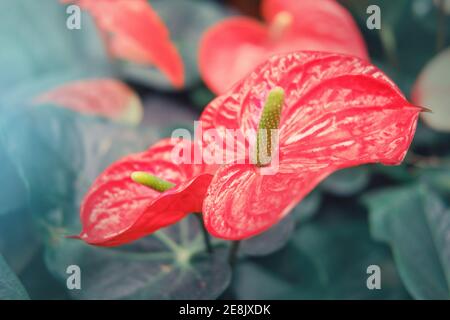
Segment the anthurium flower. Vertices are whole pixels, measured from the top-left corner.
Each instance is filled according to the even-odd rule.
[[[102,246],[114,246],[127,243],[152,233],[163,227],[176,223],[190,213],[201,212],[203,199],[212,176],[206,167],[201,164],[176,164],[173,153],[193,147],[190,141],[179,139],[163,139],[143,153],[130,155],[112,164],[95,180],[82,202],[80,215],[82,224],[82,233],[77,237],[90,244]]]
[[[114,79],[90,79],[88,80],[80,80],[64,84],[41,94],[33,100],[33,104],[51,104],[89,115],[101,116],[121,122],[132,124],[137,124],[142,120],[143,110],[142,104],[139,98],[132,89],[122,82]]]
[[[211,28],[204,36],[200,45],[199,61],[202,78],[211,90],[218,94],[223,93],[255,67],[274,54],[305,50],[333,52],[354,55],[368,60],[367,50],[363,38],[352,17],[340,4],[333,0],[263,0],[262,9],[263,23],[251,18],[241,17],[235,17],[224,20]]]
[[[366,61],[355,57],[337,54],[313,52],[298,52],[274,56],[254,70],[225,94],[212,101],[205,109],[200,120],[203,133],[202,140],[206,144],[216,141],[208,133],[214,129],[220,133],[225,128],[257,132],[256,143],[260,143],[259,135],[268,128],[278,127],[277,147],[279,160],[273,174],[265,174],[262,170],[274,165],[273,161],[265,162],[255,161],[235,162],[222,165],[215,174],[203,204],[203,215],[207,229],[214,236],[226,239],[244,239],[263,232],[288,214],[290,210],[323,180],[336,170],[368,163],[381,163],[387,165],[396,165],[402,161],[413,138],[419,113],[424,110],[408,102],[393,82],[377,68]],[[255,142],[248,140],[245,145],[250,145]]]
[[[154,65],[160,69],[169,79],[175,87],[182,87],[184,82],[183,63],[181,58],[174,44],[170,41],[169,32],[167,28],[157,14],[146,0],[61,0],[65,3],[75,3],[90,13],[94,19],[101,32],[109,52],[113,57],[130,61],[135,63],[149,65]]]

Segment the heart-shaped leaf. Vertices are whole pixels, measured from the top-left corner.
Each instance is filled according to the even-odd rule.
[[[151,237],[117,251],[95,248],[73,239],[65,239],[64,235],[75,234],[79,229],[79,208],[80,200],[94,179],[108,164],[125,154],[145,149],[154,137],[143,131],[111,124],[106,121],[82,116],[63,109],[42,106],[39,110],[35,108],[23,108],[2,118],[1,125],[6,133],[7,149],[17,163],[29,186],[30,194],[30,206],[47,243],[47,266],[52,273],[65,282],[68,276],[65,271],[69,265],[76,264],[82,268],[82,291],[69,291],[73,296],[84,299],[97,298],[215,298],[227,287],[230,275],[225,255],[219,247],[212,256],[206,255],[202,235],[197,222],[187,219],[170,229],[162,231],[159,236]],[[16,123],[21,119],[22,128],[16,128],[11,124]]]
[[[62,281],[66,281],[67,277],[66,270],[69,265],[78,265],[81,270],[81,290],[73,290],[69,292],[76,299],[192,299],[196,300],[216,298],[225,290],[229,283],[231,274],[224,252],[218,248],[210,255],[206,253],[202,234],[199,229],[198,220],[193,217],[188,217],[177,224],[136,242],[131,245],[112,249],[93,247],[82,242],[55,235],[54,240],[49,244],[46,256],[47,265],[50,271]]]
[[[295,227],[295,220],[293,215],[287,217],[282,220],[277,224],[273,226],[268,230],[261,234],[251,238],[243,241],[240,245],[239,252],[244,255],[253,256],[263,256],[268,255],[277,251],[286,245],[290,238]]]
[[[293,210],[293,214],[295,218],[297,224],[308,221],[314,217],[318,211],[322,202],[322,194],[320,190],[316,189],[303,199]]]
[[[58,210],[73,203],[79,203],[80,199],[98,173],[117,158],[131,152],[135,152],[144,149],[157,138],[153,130],[135,129],[111,123],[97,118],[85,117],[61,108],[51,107],[19,106],[7,112],[3,112],[0,121],[0,127],[4,137],[3,141],[9,157],[13,159],[19,174],[27,186],[30,207],[32,212],[51,219],[57,216]]]
[[[440,192],[445,195],[450,195],[450,159],[446,158],[442,158],[443,162],[439,165],[435,166],[429,166],[425,168],[421,168],[418,170],[420,175],[420,179],[426,184],[431,186]]]
[[[194,126],[194,122],[198,117],[198,113],[192,110],[187,103],[181,101],[175,98],[151,93],[153,94],[143,95],[144,115],[142,123],[145,126],[159,128],[161,137],[170,137],[175,130],[181,128],[188,128],[191,132]]]
[[[361,191],[366,188],[369,183],[370,179],[370,173],[368,167],[357,167],[355,168],[351,168],[336,172],[326,179],[321,185],[322,189],[328,192],[335,194],[339,196],[350,196],[355,194]]]
[[[367,195],[364,200],[370,211],[370,222],[372,234],[375,239],[388,243],[391,247],[401,277],[406,287],[413,297],[417,299],[448,299],[450,295],[449,291],[450,279],[450,241],[448,235],[450,231],[450,211],[447,203],[429,188],[422,185],[414,185],[412,186],[387,189]]]
[[[3,140],[0,132],[0,161],[1,165],[0,176],[0,201],[1,205],[0,210],[0,216],[9,212],[17,210],[22,208],[23,204],[26,200],[25,189],[26,188],[23,182],[18,173],[14,164],[7,154],[5,149],[3,146]]]
[[[35,81],[52,74],[60,74],[67,70],[79,69],[77,71],[84,70],[95,75],[97,71],[107,68],[107,59],[102,48],[101,42],[89,17],[83,17],[81,22],[82,30],[71,30],[66,27],[66,20],[68,16],[64,7],[54,0],[31,1],[23,0],[3,1],[0,5],[0,44],[2,48],[0,55],[0,92],[11,94],[11,91],[17,91],[21,85],[27,83],[31,85]],[[38,13],[45,12],[45,19]],[[17,23],[25,19],[28,23]],[[30,99],[34,96],[30,95]]]
[[[10,211],[6,214],[0,215],[0,251],[8,262],[10,266],[15,272],[19,273],[24,270],[33,257],[37,252],[41,246],[41,243],[35,229],[35,225],[33,220],[27,207],[27,192],[22,192],[23,199],[20,208]]]
[[[49,272],[45,264],[44,257],[44,250],[39,250],[33,257],[24,270],[20,272],[20,278],[29,295],[31,300],[66,300],[70,298],[67,292],[67,283],[61,283]]]
[[[2,256],[0,254],[0,300],[25,300],[29,299],[28,295],[26,291],[22,285],[19,280],[6,263]]]
[[[336,219],[335,214],[332,210],[327,218],[323,218],[301,225],[292,239],[284,249],[269,257],[249,260],[239,265],[233,278],[233,291],[237,299],[401,299],[407,297],[396,272],[394,264],[386,248],[371,241],[365,219],[343,218]],[[369,290],[367,286],[367,280],[369,276],[366,269],[371,265],[378,265],[381,270],[381,290]]]

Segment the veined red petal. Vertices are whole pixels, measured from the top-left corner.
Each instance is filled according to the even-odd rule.
[[[188,214],[194,212],[201,212],[203,199],[212,176],[205,166],[192,164],[175,164],[171,154],[175,147],[193,148],[192,143],[188,141],[179,139],[164,139],[144,152],[128,156],[116,162],[110,166],[95,180],[83,201],[80,215],[83,229],[79,237],[87,243],[102,246],[115,246],[130,242],[177,222]],[[136,171],[143,171],[175,184],[173,188],[162,193],[132,181],[131,174]]]
[[[276,53],[284,53],[303,50],[333,52],[352,55],[365,59],[369,59],[366,47],[362,36],[356,24],[350,14],[339,4],[333,0],[264,0],[262,6],[263,15],[267,21],[265,25],[251,18],[237,17],[230,18],[218,23],[205,33],[200,45],[199,60],[200,70],[202,77],[211,90],[219,94],[223,93],[255,67]],[[287,14],[291,20],[277,35],[273,32],[280,14]]]
[[[91,79],[71,82],[57,87],[40,95],[34,99],[33,104],[52,104],[86,114],[102,116],[122,122],[137,124],[141,121],[143,112],[140,98],[136,95],[132,89],[122,82],[114,79]]]
[[[304,163],[302,167],[298,166],[294,172],[284,172],[282,167],[281,172],[275,175],[261,175],[257,167],[253,165],[234,164],[223,166],[217,171],[210,185],[204,202],[203,213],[205,224],[210,234],[216,237],[231,240],[238,240],[245,239],[263,232],[278,222],[289,213],[291,209],[334,170],[325,166]]]
[[[170,40],[169,31],[157,14],[146,0],[64,0],[65,3],[73,2],[79,5],[90,13],[93,17],[100,30],[108,48],[109,52],[113,57],[131,61],[140,64],[152,64],[159,68],[170,80],[175,87],[182,87],[184,83],[184,75],[182,59],[175,46]]]
[[[284,88],[285,98],[281,115],[279,137],[279,165],[274,175],[263,174],[259,168],[251,164],[230,164],[219,169],[216,173],[204,202],[203,211],[206,227],[215,236],[228,239],[243,239],[263,232],[281,219],[322,180],[336,170],[361,164],[380,162],[388,165],[399,164],[403,159],[413,138],[420,109],[409,103],[392,81],[373,65],[359,58],[337,54],[313,52],[298,52],[275,56],[257,68],[224,95],[220,96],[207,106],[201,117],[204,144],[214,141],[209,138],[206,130],[216,128],[238,128],[243,132],[256,130],[268,92],[277,87]]]

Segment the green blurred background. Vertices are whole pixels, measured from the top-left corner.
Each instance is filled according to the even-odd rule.
[[[410,152],[401,166],[392,167],[369,165],[340,171],[325,181],[297,207],[290,216],[264,234],[243,242],[239,261],[232,271],[226,263],[225,244],[218,241],[214,257],[205,256],[196,220],[189,218],[164,231],[193,256],[187,264],[181,262],[176,253],[164,247],[152,236],[123,247],[111,249],[97,248],[63,237],[79,232],[78,209],[80,200],[94,178],[109,164],[123,155],[144,149],[160,138],[170,135],[173,128],[185,127],[189,129],[204,107],[214,96],[201,81],[197,68],[198,42],[203,32],[214,23],[230,15],[243,14],[259,18],[259,0],[153,0],[149,1],[168,26],[186,66],[186,89],[175,92],[157,70],[112,64],[106,55],[90,17],[83,13],[83,30],[76,33],[65,28],[66,9],[55,0],[0,0],[0,299],[179,299],[446,299],[450,298],[450,105],[450,62],[450,54],[445,50],[450,42],[450,1],[416,0],[340,0],[358,23],[366,41],[372,61],[391,77],[409,98],[412,88],[429,63],[440,54],[444,70],[433,83],[441,84],[439,98],[432,100],[434,113],[421,120]],[[38,93],[72,80],[107,76],[124,80],[137,91],[145,107],[144,122],[138,127],[125,126],[99,118],[85,116],[52,106],[32,107],[27,102]],[[379,4],[382,15],[382,30],[368,30],[366,9],[369,4]],[[68,290],[66,268],[74,263],[82,268],[82,290]],[[381,267],[381,290],[369,290],[366,285],[367,269],[371,264]],[[434,126],[436,117],[445,125]]]

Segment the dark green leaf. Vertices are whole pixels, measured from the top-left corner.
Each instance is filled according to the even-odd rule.
[[[412,149],[418,153],[423,154],[446,155],[449,153],[450,147],[450,134],[446,133],[438,132],[425,125],[422,121],[419,121],[418,124],[414,140],[413,139]]]
[[[0,205],[0,216],[2,215],[22,208],[26,200],[26,188],[21,178],[18,174],[17,170],[13,163],[7,154],[3,146],[1,135],[0,136]]]
[[[82,197],[96,176],[107,166],[119,158],[127,154],[144,150],[156,140],[157,135],[151,130],[136,129],[111,123],[105,120],[84,116],[57,107],[30,107],[18,106],[18,108],[3,113],[0,123],[0,129],[3,133],[5,146],[10,158],[14,160],[17,169],[27,186],[30,211],[38,220],[39,225],[45,229],[50,225],[62,225],[64,221],[64,210],[78,206]]]
[[[408,14],[407,8],[408,0],[385,1],[383,0],[339,0],[341,3],[351,10],[351,11],[361,23],[365,23],[369,15],[367,13],[367,7],[371,5],[376,5],[380,7],[383,21],[385,23],[394,25],[399,22],[401,18]]]
[[[202,235],[199,231],[198,219],[190,217],[173,226],[160,231],[146,238],[124,247],[116,248],[101,248],[93,247],[79,241],[56,236],[54,242],[49,245],[46,257],[48,269],[64,283],[67,279],[66,268],[70,265],[78,265],[81,270],[81,290],[73,290],[69,292],[73,297],[81,299],[213,299],[220,295],[228,286],[230,279],[230,270],[226,261],[226,255],[217,247],[213,255],[206,254]]]
[[[371,241],[365,220],[344,218],[320,218],[308,223],[302,224],[289,244],[284,249],[269,257],[249,260],[238,267],[233,283],[234,294],[240,299],[389,299],[408,298],[398,277],[392,260],[386,248]],[[371,265],[378,265],[381,269],[381,290],[369,290],[366,285],[368,276],[366,268]]]
[[[26,201],[22,203],[23,207],[17,210],[11,211],[4,215],[0,216],[0,251],[8,262],[10,266],[15,272],[20,273],[25,268],[36,253],[40,246],[39,238],[35,231],[35,226],[30,214],[26,207]]]
[[[340,196],[348,196],[353,195],[357,193],[366,188],[370,180],[370,173],[367,167],[363,166],[364,167],[358,167],[341,170],[334,173],[321,184],[321,188],[326,191]]]
[[[292,215],[288,215],[276,225],[271,227],[270,229],[261,234],[244,241],[240,244],[239,252],[245,255],[252,256],[261,256],[268,255],[282,248],[289,240],[295,227],[295,220]]]
[[[203,110],[216,96],[214,93],[209,90],[206,86],[202,85],[201,85],[196,88],[191,90],[190,93],[190,99],[198,111],[199,110]]]
[[[377,164],[373,166],[373,170],[374,172],[385,176],[396,182],[403,182],[401,183],[409,182],[414,180],[414,176],[411,172],[406,165],[392,166],[386,166],[381,164]]]
[[[421,168],[418,172],[419,172],[421,181],[431,186],[441,192],[447,195],[450,195],[450,159],[440,158],[441,164],[436,166],[430,166],[425,168]]]
[[[30,91],[39,88],[46,89],[45,84],[59,84],[57,78],[67,78],[66,72],[78,77],[88,74],[100,76],[99,71],[107,69],[107,60],[101,42],[89,17],[84,15],[81,25],[81,30],[69,30],[66,26],[66,6],[54,0],[31,1],[23,0],[16,1],[2,1],[0,5],[0,44],[2,49],[0,53],[0,91],[2,95],[1,99],[10,102],[11,97],[17,97],[19,92]],[[40,14],[45,11],[45,18]],[[26,23],[18,23],[18,21],[26,21]],[[56,81],[51,81],[52,77]],[[28,98],[32,98],[31,94]]]
[[[450,277],[450,240],[448,236],[450,229],[450,211],[447,204],[432,190],[421,185],[412,185],[414,186],[386,189],[366,196],[364,200],[370,211],[370,221],[372,233],[375,239],[386,242],[391,246],[399,272],[406,287],[414,298],[421,299],[446,299],[450,297],[449,291]]]
[[[59,300],[68,299],[66,283],[62,283],[50,274],[45,264],[43,250],[39,250],[33,257],[33,258],[22,272],[20,272],[19,277],[23,284],[27,289],[28,294],[32,300]]]
[[[26,291],[16,276],[9,267],[6,263],[2,256],[0,254],[0,300],[25,300],[29,299],[28,295]]]
[[[300,223],[308,221],[313,218],[318,211],[320,207],[322,200],[322,193],[317,189],[313,191],[296,206],[291,214],[293,215],[297,223]]]
[[[41,106],[39,109],[26,109],[10,114],[1,123],[6,135],[7,149],[16,162],[27,182],[30,193],[30,206],[36,220],[44,233],[47,244],[46,265],[53,275],[65,282],[67,277],[66,268],[74,263],[82,268],[82,291],[73,290],[69,292],[72,296],[83,299],[130,298],[148,299],[153,298],[215,298],[227,287],[230,275],[226,258],[219,248],[213,256],[204,255],[203,239],[197,224],[189,219],[174,227],[124,248],[116,249],[95,248],[77,240],[65,239],[65,235],[78,233],[80,229],[78,211],[80,201],[93,179],[111,162],[128,153],[143,150],[156,139],[153,132],[119,126],[100,119],[84,117],[62,109]],[[20,129],[13,123],[21,123]]]
[[[194,123],[198,118],[199,114],[190,109],[186,103],[181,103],[179,100],[155,94],[153,94],[144,96],[143,100],[144,108],[144,118],[142,122],[143,125],[149,127],[158,128],[161,136],[166,137],[170,137],[175,129],[186,128],[191,132],[193,131]],[[193,139],[192,134],[191,137]]]

